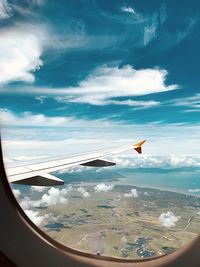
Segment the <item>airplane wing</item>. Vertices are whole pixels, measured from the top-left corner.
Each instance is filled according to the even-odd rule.
[[[62,169],[73,167],[78,165],[96,167],[103,167],[116,165],[116,163],[106,160],[105,157],[113,155],[129,150],[133,148],[140,154],[142,153],[142,146],[145,140],[137,143],[131,146],[109,149],[102,151],[97,151],[84,154],[77,156],[62,158],[55,160],[26,165],[17,167],[9,168],[6,171],[8,178],[9,183],[14,183],[27,185],[50,186],[60,185],[64,184],[64,181],[56,177],[50,173],[58,171]]]

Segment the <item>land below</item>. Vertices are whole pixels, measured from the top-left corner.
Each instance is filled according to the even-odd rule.
[[[185,245],[200,233],[200,198],[190,195],[156,189],[136,187],[131,185],[126,185],[116,184],[112,190],[105,192],[96,192],[93,185],[88,182],[87,184],[81,183],[81,186],[89,193],[89,197],[82,197],[76,190],[72,190],[69,195],[67,203],[48,207],[40,212],[52,214],[52,217],[59,218],[54,222],[49,223],[43,226],[43,230],[54,239],[63,244],[74,249],[96,254],[104,255],[123,258],[143,258],[159,256],[170,253]],[[160,216],[169,212],[177,218],[172,225],[168,225],[161,222]],[[137,195],[129,195],[132,189],[136,189]],[[76,183],[73,188],[78,188],[80,184]]]

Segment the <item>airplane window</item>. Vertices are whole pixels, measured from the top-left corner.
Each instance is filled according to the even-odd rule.
[[[143,0],[131,2],[117,1],[53,1],[49,2],[45,1],[4,1],[0,9],[0,93],[1,97],[0,108],[1,132],[4,160],[7,174],[13,193],[27,216],[49,236],[68,247],[93,254],[129,259],[144,259],[169,254],[184,246],[200,233],[200,160],[198,143],[199,139],[199,105],[200,99],[198,89],[199,42],[197,35],[199,20],[197,12],[199,5],[196,1],[184,3],[177,17],[178,3],[170,3],[159,1],[152,3]]]

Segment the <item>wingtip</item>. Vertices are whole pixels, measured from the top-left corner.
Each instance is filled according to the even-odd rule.
[[[146,141],[147,140],[143,140],[133,145],[134,149],[140,154],[142,154],[142,146]]]

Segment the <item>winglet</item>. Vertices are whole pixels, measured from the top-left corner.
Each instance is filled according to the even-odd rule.
[[[140,154],[142,154],[142,146],[146,141],[147,140],[143,140],[139,142],[134,145],[133,146],[136,151]]]

